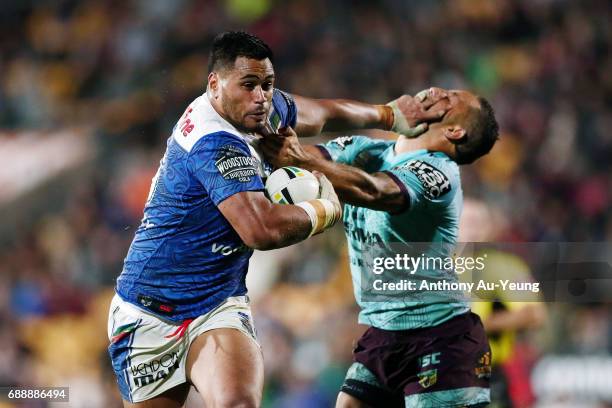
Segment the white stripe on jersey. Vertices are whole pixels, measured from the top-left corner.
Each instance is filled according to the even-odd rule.
[[[203,137],[213,133],[224,131],[237,136],[246,142],[252,155],[259,161],[259,173],[261,177],[266,177],[267,175],[264,169],[262,157],[257,146],[260,136],[247,133],[240,131],[218,114],[210,102],[207,93],[204,93],[191,103],[178,121],[174,128],[172,135],[173,139],[184,149],[189,153],[194,145]]]
[[[249,143],[257,136],[241,132],[217,113],[211,104],[206,92],[192,102],[178,121],[173,131],[172,136],[179,145],[189,152],[198,141],[203,137],[209,134],[224,131],[235,135]]]

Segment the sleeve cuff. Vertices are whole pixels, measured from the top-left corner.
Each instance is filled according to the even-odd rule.
[[[409,192],[405,185],[396,175],[389,171],[385,170],[383,173],[387,174],[396,184],[400,189],[405,198],[405,204],[396,211],[388,212],[394,215],[400,214],[406,211],[410,208],[411,201],[411,197]]]
[[[330,161],[334,161],[333,160],[329,152],[323,145],[318,144],[314,146],[320,150],[320,151],[326,160]]]

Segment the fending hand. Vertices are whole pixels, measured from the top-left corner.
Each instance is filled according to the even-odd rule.
[[[409,95],[404,95],[386,104],[393,109],[394,118],[391,130],[410,138],[418,137],[428,129],[429,123],[440,120],[450,108],[450,103],[447,92],[440,88],[432,87],[418,93],[413,97]]]
[[[259,145],[264,156],[271,164],[278,168],[286,166],[300,166],[300,164],[308,159],[308,155],[303,149],[294,130],[290,127],[279,128],[278,133],[265,135],[261,140]]]

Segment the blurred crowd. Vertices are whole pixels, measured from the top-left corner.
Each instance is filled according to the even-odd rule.
[[[496,234],[499,241],[612,241],[612,109],[611,6],[606,0],[462,0],[436,1],[210,0],[5,0],[0,7],[0,129],[58,129],[83,125],[94,130],[99,158],[81,174],[80,181],[67,186],[61,210],[23,221],[24,227],[0,247],[0,385],[71,385],[72,406],[112,406],[120,401],[106,354],[106,318],[113,285],[140,217],[148,189],[171,129],[188,103],[205,90],[208,45],[217,33],[230,29],[246,29],[265,39],[274,50],[277,88],[313,97],[343,97],[379,103],[432,86],[472,89],[489,99],[496,110],[502,136],[492,153],[470,168],[462,168],[464,193],[493,205],[507,220]],[[350,361],[352,342],[359,335],[341,228],[337,229],[279,254],[273,272],[261,266],[251,274],[273,274],[268,286],[255,298],[254,313],[266,360],[265,407],[331,407]],[[551,314],[550,335],[541,344],[542,353],[612,354],[612,322],[608,304],[559,308]]]

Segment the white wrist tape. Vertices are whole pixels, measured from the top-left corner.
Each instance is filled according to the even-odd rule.
[[[392,131],[403,135],[409,138],[413,138],[418,136],[424,132],[427,128],[427,124],[420,124],[414,127],[411,127],[398,105],[397,100],[394,100],[386,105],[391,107],[393,111],[393,124],[391,129]]]
[[[309,236],[316,234],[334,225],[340,217],[341,212],[339,206],[336,205],[331,201],[327,199],[316,199],[294,204],[305,210],[311,220],[312,228]]]

